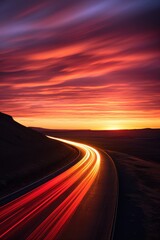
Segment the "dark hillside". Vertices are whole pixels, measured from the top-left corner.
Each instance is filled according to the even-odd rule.
[[[49,139],[44,135],[31,129],[24,126],[18,123],[10,116],[4,113],[0,113],[0,184],[1,196],[29,183],[34,180],[47,174],[66,164],[68,160],[73,158],[74,153],[73,149],[59,142]]]

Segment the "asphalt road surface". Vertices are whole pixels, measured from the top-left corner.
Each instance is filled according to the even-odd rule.
[[[74,239],[78,240],[88,240],[92,239],[96,240],[105,239],[111,239],[114,229],[114,223],[116,215],[116,211],[118,196],[118,183],[116,170],[112,160],[107,154],[90,146],[84,144],[62,139],[50,137],[50,138],[67,143],[77,148],[83,155],[79,162],[76,163],[68,169],[61,173],[57,176],[10,202],[4,205],[0,209],[0,239],[4,239],[15,240],[19,239],[34,240],[50,240],[54,239],[65,240],[70,240]]]

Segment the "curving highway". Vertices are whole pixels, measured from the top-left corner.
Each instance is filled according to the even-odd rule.
[[[100,169],[101,157],[98,151],[92,147],[84,144],[48,136],[50,138],[72,145],[84,153],[83,158],[73,166],[59,175],[36,188],[20,197],[6,204],[0,208],[0,239],[16,239],[39,240],[43,239],[47,240],[56,239],[73,215],[81,203],[95,181]]]

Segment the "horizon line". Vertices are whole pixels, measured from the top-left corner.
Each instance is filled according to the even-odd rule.
[[[27,126],[30,128],[49,130],[56,131],[122,131],[127,130],[125,131],[134,130],[160,130],[160,128],[134,128],[126,129],[128,128],[124,129],[126,128],[122,129],[60,129],[56,128],[58,129],[50,128],[39,127]]]

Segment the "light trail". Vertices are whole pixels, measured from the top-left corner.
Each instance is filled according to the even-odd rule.
[[[55,239],[66,223],[72,216],[92,185],[99,171],[100,163],[100,155],[96,149],[84,144],[48,136],[49,138],[69,144],[75,147],[85,154],[84,156],[80,161],[70,168],[51,180],[43,184],[31,191],[9,203],[1,207],[0,208],[0,239],[15,239],[19,237],[24,237],[25,233],[25,239],[30,240],[44,239],[46,240]]]

